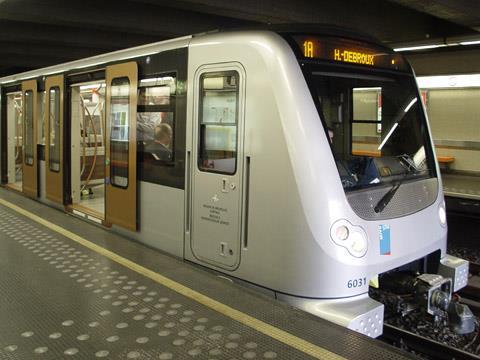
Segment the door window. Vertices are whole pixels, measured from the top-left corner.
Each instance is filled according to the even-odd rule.
[[[51,171],[58,172],[60,169],[60,104],[60,89],[57,87],[52,87],[49,92],[49,135],[49,167]]]
[[[235,71],[225,71],[227,72],[206,73],[201,75],[200,79],[199,114],[199,147],[198,166],[201,171],[220,173],[231,175],[235,174],[237,166],[237,141],[238,119],[239,86],[239,74]]]
[[[25,106],[24,110],[25,118],[25,142],[24,146],[25,156],[25,164],[31,166],[33,165],[34,159],[34,148],[35,144],[33,142],[34,134],[33,111],[33,91],[28,89],[25,93]]]
[[[128,188],[129,145],[130,115],[130,101],[129,97],[130,83],[127,77],[114,78],[111,83],[110,114],[111,117],[110,122],[111,126],[110,139],[110,165],[111,181],[112,185],[124,188]]]

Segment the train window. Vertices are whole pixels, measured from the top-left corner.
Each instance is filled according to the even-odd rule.
[[[227,174],[234,174],[236,171],[237,137],[238,117],[239,85],[239,74],[235,71],[228,71],[219,73],[207,73],[202,75],[200,79],[199,124],[199,145],[198,166],[201,171],[213,172]]]
[[[37,93],[37,124],[38,122],[37,131],[37,143],[41,145],[45,145],[45,125],[44,127],[45,121],[45,91],[41,91]]]
[[[25,137],[24,149],[25,153],[25,164],[31,166],[33,165],[34,159],[34,147],[35,145],[33,141],[34,137],[34,133],[33,112],[34,108],[33,99],[33,94],[32,90],[26,90],[25,93],[24,115]]]
[[[360,71],[352,73],[347,69],[337,65],[334,72],[326,67],[312,71],[310,79],[315,90],[319,103],[320,116],[326,125],[330,143],[343,186],[348,191],[374,186],[392,184],[401,181],[434,176],[433,155],[429,146],[428,131],[413,77],[402,74],[387,74],[382,72]]]
[[[129,94],[130,88],[130,81],[127,77],[114,78],[111,83],[110,114],[110,177],[111,185],[123,188],[128,188],[129,144],[130,119],[129,117],[130,111],[130,98]]]
[[[176,78],[175,73],[158,77],[147,78],[140,81],[138,92],[137,121],[137,155],[140,178],[145,181],[156,183],[160,183],[161,173],[166,166],[173,166],[175,158],[175,108],[176,86]]]
[[[48,142],[49,146],[49,167],[51,171],[58,172],[60,169],[60,104],[60,91],[59,87],[54,87],[49,90],[49,126]]]

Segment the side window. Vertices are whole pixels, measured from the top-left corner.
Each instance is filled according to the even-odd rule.
[[[128,169],[129,163],[129,141],[130,121],[129,117],[130,111],[130,102],[129,95],[130,83],[128,77],[114,78],[111,83],[110,115],[111,117],[110,122],[111,126],[110,133],[110,173],[112,185],[123,188],[127,188],[129,179]]]
[[[58,172],[60,169],[60,104],[60,90],[58,87],[54,87],[49,90],[49,102],[50,100],[49,108],[49,132],[48,136],[49,150],[49,167],[51,171]]]
[[[162,76],[140,79],[138,93],[137,118],[137,155],[139,170],[142,180],[157,183],[159,183],[159,175],[163,168],[174,165],[175,157],[175,146],[176,94],[177,90],[175,74],[166,74]]]
[[[33,165],[34,157],[34,146],[36,146],[33,142],[34,137],[33,110],[33,92],[30,90],[25,91],[24,115],[25,137],[24,149],[25,153],[25,164],[31,166]]]
[[[200,80],[199,113],[199,143],[198,166],[201,171],[213,172],[232,175],[236,172],[237,164],[237,135],[238,119],[239,85],[239,74],[235,71],[225,71],[227,72],[206,73],[201,75]]]

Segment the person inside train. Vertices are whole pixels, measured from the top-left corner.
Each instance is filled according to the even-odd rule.
[[[145,152],[151,153],[155,160],[164,161],[172,161],[172,152],[171,148],[172,134],[172,130],[171,126],[165,123],[162,123],[155,127],[154,132],[154,141],[149,144],[145,147]]]

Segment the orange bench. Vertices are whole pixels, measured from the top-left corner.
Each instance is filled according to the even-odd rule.
[[[437,156],[437,160],[439,164],[439,165],[443,165],[445,169],[445,172],[448,172],[451,164],[455,161],[455,158],[452,156]]]

